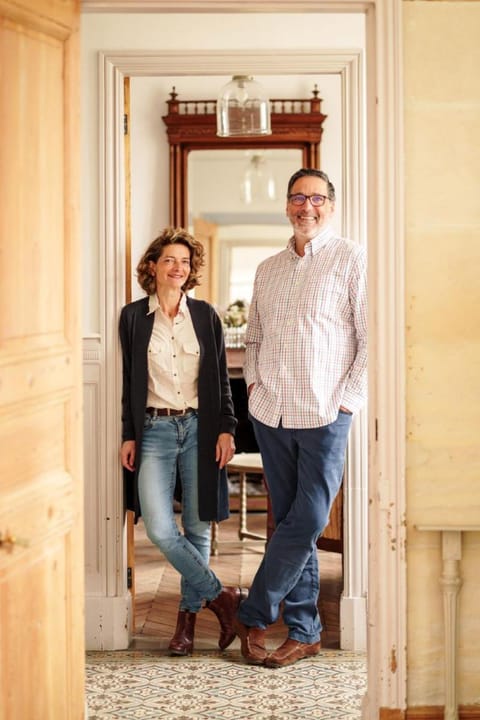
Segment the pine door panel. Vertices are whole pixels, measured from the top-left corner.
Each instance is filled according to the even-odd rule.
[[[2,110],[2,131],[0,135],[0,661],[0,720],[76,720],[84,716],[83,527],[82,432],[79,206],[79,56],[78,41],[79,3],[74,0],[0,0],[0,106]]]

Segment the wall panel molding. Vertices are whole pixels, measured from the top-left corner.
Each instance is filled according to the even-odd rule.
[[[100,340],[83,339],[83,383],[84,405],[84,465],[85,487],[85,517],[88,522],[88,530],[85,534],[85,554],[86,594],[103,592],[104,588],[103,578],[105,569],[105,561],[101,551],[105,543],[103,523],[102,493],[102,469],[104,465],[101,449],[102,427],[101,419],[103,415],[101,393],[102,359]]]
[[[83,338],[84,447],[85,515],[88,526],[85,535],[85,604],[86,650],[112,650],[128,648],[131,607],[131,599],[126,587],[120,593],[112,592],[112,557],[116,556],[118,545],[122,543],[110,531],[113,519],[108,512],[108,496],[106,465],[106,427],[107,403],[104,391],[105,363],[103,345],[100,337]],[[118,450],[115,464],[118,465]]]
[[[243,13],[254,12],[274,13],[287,12],[310,12],[314,13],[323,12],[337,12],[342,11],[363,12],[370,3],[363,0],[298,0],[294,2],[287,0],[243,0],[241,4],[236,0],[81,0],[81,6],[82,12],[96,12],[175,13],[212,13],[239,12]]]

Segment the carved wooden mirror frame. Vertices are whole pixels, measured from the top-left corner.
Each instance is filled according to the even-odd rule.
[[[168,113],[162,118],[166,126],[170,152],[169,207],[171,225],[188,227],[188,156],[191,151],[197,149],[301,149],[303,167],[320,168],[320,157],[319,148],[323,130],[322,125],[327,116],[320,112],[321,101],[316,85],[310,99],[271,99],[271,120],[272,134],[267,136],[217,137],[216,132],[216,100],[179,101],[174,87],[170,94],[171,98],[167,101]]]

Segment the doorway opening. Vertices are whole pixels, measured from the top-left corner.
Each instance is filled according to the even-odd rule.
[[[336,127],[338,150],[336,154],[320,148],[320,157],[326,156],[330,165],[334,165],[333,172],[329,170],[331,177],[337,176],[338,199],[336,218],[339,233],[366,244],[366,193],[360,189],[365,187],[366,165],[364,145],[365,127],[365,111],[364,52],[359,50],[346,52],[326,51],[299,57],[297,53],[285,53],[282,62],[276,61],[274,70],[261,78],[265,85],[271,76],[276,79],[280,76],[284,85],[299,83],[301,87],[322,83],[331,90],[332,124]],[[344,532],[341,545],[343,550],[343,591],[340,601],[342,636],[341,645],[343,649],[362,650],[366,648],[367,518],[367,443],[366,418],[363,412],[354,422],[348,454],[344,487],[342,516]],[[167,75],[165,59],[159,58],[156,65],[152,64],[151,79],[129,77],[130,108],[129,113],[130,145],[135,144],[135,129],[139,127],[144,142],[147,122],[141,116],[144,107],[150,108],[168,99],[171,87],[175,85],[180,101],[199,80],[198,75],[186,75],[181,78]],[[132,196],[131,201],[133,217],[142,218],[132,230],[132,237],[145,238],[138,246],[129,249],[128,255],[133,258],[138,257],[152,235],[153,229],[147,232],[139,204]],[[168,149],[167,137],[156,134],[150,141],[155,147],[159,165],[164,164]],[[208,94],[208,87],[218,87],[220,82],[216,74],[218,70],[217,66],[210,68],[213,76],[201,76],[203,97]],[[133,157],[126,165],[148,186],[148,167],[143,165],[136,166]],[[279,216],[285,225],[277,231],[286,244],[290,233],[283,206]],[[124,285],[135,287],[132,269],[127,267],[127,279]],[[282,78],[287,69],[298,71],[293,79]],[[232,64],[246,61],[245,53],[241,53],[242,60],[229,57]],[[322,111],[329,113],[328,103],[325,99]],[[255,56],[249,56],[248,62],[258,62]],[[132,193],[139,186],[133,180]],[[156,133],[162,133],[163,128],[158,124]],[[208,283],[211,288],[215,285],[213,278]],[[133,552],[128,561],[134,563]],[[267,57],[262,57],[262,62],[267,63]],[[333,118],[334,108],[339,111]],[[290,95],[298,96],[298,90]],[[352,116],[350,108],[356,108]]]
[[[345,196],[355,204],[361,190],[369,189],[367,215],[369,220],[370,276],[371,319],[370,404],[369,418],[371,502],[369,512],[371,543],[368,564],[376,570],[369,575],[369,615],[376,620],[369,628],[369,696],[364,717],[370,717],[379,706],[401,708],[405,705],[406,665],[405,559],[399,552],[394,556],[389,552],[392,525],[396,530],[398,546],[402,545],[404,482],[402,443],[404,415],[403,402],[403,371],[399,364],[403,354],[403,268],[402,199],[398,192],[403,186],[401,155],[401,106],[398,57],[399,51],[399,6],[395,3],[378,6],[358,2],[359,11],[366,13],[368,67],[364,68],[368,79],[367,110],[369,121],[366,131],[368,154],[368,170],[365,184],[356,175]],[[101,55],[101,134],[100,149],[104,196],[102,202],[104,223],[100,240],[109,272],[105,290],[105,326],[101,329],[105,340],[105,355],[114,364],[105,373],[104,397],[119,397],[116,332],[109,323],[115,323],[117,309],[124,299],[123,286],[124,269],[122,184],[117,171],[122,167],[123,118],[120,113],[123,77],[127,75],[170,75],[172,66],[179,74],[235,72],[239,59],[250,58],[254,73],[259,69],[288,74],[296,61],[300,72],[315,72],[319,65],[321,52],[287,53],[268,60],[268,52],[234,54],[218,51],[191,58],[195,54],[168,52],[162,54],[121,52]],[[118,452],[118,405],[107,412],[105,453],[115,459]],[[344,78],[353,66],[340,51],[329,68]],[[395,683],[389,683],[389,660],[392,648],[397,648]],[[119,475],[113,472],[108,481],[111,496],[118,497]],[[357,97],[346,94],[350,118],[356,115]],[[121,528],[112,540],[111,557],[117,555]],[[356,205],[348,216],[355,222],[361,215]],[[342,3],[348,11],[357,3]],[[353,237],[355,228],[350,227],[345,233]],[[389,526],[383,520],[388,512]],[[360,145],[353,150],[356,168],[356,152]],[[374,633],[380,625],[383,632]]]

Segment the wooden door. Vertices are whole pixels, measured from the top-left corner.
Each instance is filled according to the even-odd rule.
[[[195,298],[205,300],[213,304],[218,304],[218,225],[200,218],[194,218],[193,231],[195,238],[201,242],[205,250],[205,265],[201,271],[201,283],[195,290]]]
[[[0,11],[0,515],[0,720],[75,720],[84,717],[84,638],[82,434],[79,207],[79,2],[75,0],[1,0]]]

